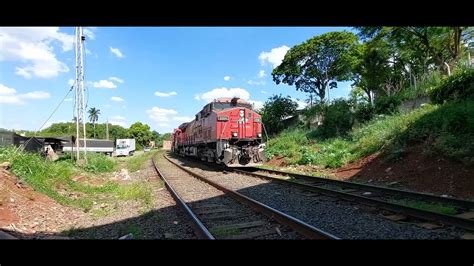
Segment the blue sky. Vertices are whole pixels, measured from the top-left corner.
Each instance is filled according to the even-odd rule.
[[[94,27],[85,28],[86,40],[85,76],[88,90],[88,108],[93,107],[100,109],[99,124],[107,121],[127,127],[137,121],[141,121],[160,133],[171,132],[173,128],[190,119],[209,101],[218,96],[239,96],[251,101],[258,107],[271,95],[280,93],[304,100],[308,96],[284,84],[276,85],[271,79],[271,70],[280,63],[287,49],[317,35],[332,31],[352,29],[339,27]],[[0,128],[37,130],[69,90],[71,80],[75,78],[75,66],[73,41],[74,27],[0,28]],[[48,123],[71,121],[73,116],[72,92]],[[330,98],[346,97],[350,90],[350,82],[339,83],[338,88],[330,92]]]

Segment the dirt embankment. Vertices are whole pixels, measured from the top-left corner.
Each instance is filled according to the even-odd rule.
[[[361,182],[367,182],[376,185],[387,185],[394,188],[407,189],[423,192],[469,199],[474,199],[474,166],[468,166],[456,161],[451,160],[439,155],[428,155],[424,153],[422,145],[417,145],[408,149],[398,161],[387,161],[378,153],[370,155],[357,161],[336,169],[323,169],[313,166],[292,166],[291,169],[307,173],[311,169],[315,169],[319,172],[330,177],[342,180]],[[288,168],[288,164],[284,157],[277,157],[266,163],[271,166]]]

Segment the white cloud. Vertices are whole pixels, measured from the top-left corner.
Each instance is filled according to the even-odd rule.
[[[161,97],[168,97],[177,95],[177,92],[174,91],[167,93],[157,91],[153,94],[156,96]]]
[[[117,48],[110,47],[110,51],[116,56],[119,58],[123,58],[124,56],[121,51]]]
[[[86,54],[91,55],[92,55],[92,52],[88,49],[86,47],[85,52]]]
[[[50,93],[42,91],[32,91],[34,92],[30,92],[23,94],[18,95],[22,98],[27,99],[46,99],[50,98]]]
[[[71,86],[73,86],[75,82],[75,80],[73,79],[69,79],[68,81],[68,85]]]
[[[224,76],[224,78],[222,78],[226,81],[228,81],[232,78],[229,76]]]
[[[87,27],[83,29],[83,34],[88,38],[92,40],[96,39],[95,38],[95,34],[94,32],[96,28],[94,27]]]
[[[193,117],[183,116],[176,116],[172,118],[173,120],[178,121],[184,122],[188,122],[194,119]]]
[[[179,126],[183,122],[188,122],[194,119],[194,117],[182,116],[178,116],[178,112],[173,109],[168,109],[162,108],[155,106],[145,112],[149,115],[147,116],[156,124],[158,132],[172,132],[175,127]]]
[[[268,63],[272,64],[273,68],[275,68],[280,65],[283,60],[285,55],[290,48],[288,46],[284,45],[279,47],[271,49],[271,51],[269,52],[261,52],[258,58],[263,66],[267,63]]]
[[[258,77],[261,78],[265,77],[266,75],[265,71],[264,70],[260,70],[258,74]]]
[[[154,121],[158,123],[162,122],[166,122],[170,121],[169,115],[170,116],[178,114],[177,110],[169,109],[160,108],[155,106],[148,110],[146,112],[150,118]]]
[[[127,128],[128,126],[126,122],[122,120],[109,120],[109,123],[113,125],[118,125],[122,127]]]
[[[110,119],[115,120],[125,120],[125,117],[117,115],[118,116],[114,116],[110,117]]]
[[[59,32],[59,27],[0,27],[0,41],[1,45],[0,54],[0,61],[9,61],[22,63],[15,67],[15,74],[23,77],[29,79],[33,77],[44,78],[52,78],[57,76],[62,72],[69,72],[67,65],[57,59],[54,50],[53,44],[60,44],[63,51],[70,51],[73,47],[74,36]]]
[[[252,100],[247,101],[252,104],[253,104],[253,108],[254,110],[258,110],[262,108],[264,104],[262,101]]]
[[[0,84],[0,95],[13,95],[17,93],[16,89],[10,88],[2,84]]]
[[[195,97],[196,100],[202,100],[208,102],[210,102],[218,98],[227,98],[238,97],[252,104],[253,104],[255,109],[259,109],[263,107],[263,103],[262,101],[254,100],[250,100],[250,94],[247,90],[240,88],[230,88],[228,89],[224,87],[225,88],[217,88],[207,92],[201,94],[197,94]],[[186,121],[192,120],[192,118],[188,120]]]
[[[171,125],[167,123],[157,123],[158,126],[163,128],[167,128],[171,127]]]
[[[125,128],[129,126],[127,125],[126,121],[126,118],[122,116],[118,115],[110,117],[109,122],[110,124],[117,125],[121,126]]]
[[[101,80],[98,82],[93,82],[93,87],[98,88],[102,88],[113,89],[118,87],[112,82],[107,80],[106,80]]]
[[[210,91],[201,94],[197,94],[195,97],[196,100],[203,100],[207,102],[211,102],[215,99],[223,97],[230,98],[234,97],[238,97],[242,99],[247,100],[251,97],[250,96],[249,92],[244,89],[240,88],[230,88],[228,89],[224,87],[220,88],[216,88]]]
[[[125,100],[123,98],[116,96],[114,96],[110,98],[112,99],[110,100],[118,102],[122,102]]]
[[[264,85],[267,83],[263,80],[259,81],[256,81],[250,80],[246,82],[250,85]]]
[[[109,77],[109,81],[110,80],[120,83],[122,83],[125,81],[123,79],[116,77]]]
[[[267,91],[263,90],[259,91],[263,94],[267,94]]]
[[[26,102],[23,100],[29,100],[27,99],[33,100],[46,99],[50,98],[50,93],[42,91],[37,91],[29,92],[21,94],[17,94],[17,91],[2,84],[0,84],[0,103],[9,104],[23,104]]]

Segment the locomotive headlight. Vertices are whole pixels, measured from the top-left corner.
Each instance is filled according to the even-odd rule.
[[[241,118],[242,117],[243,119],[244,115],[244,110],[240,110],[239,114]]]
[[[261,135],[263,134],[259,133],[257,135],[258,138],[261,138],[263,136]]]
[[[237,137],[238,133],[237,135],[237,132],[232,132],[232,136],[235,137]]]

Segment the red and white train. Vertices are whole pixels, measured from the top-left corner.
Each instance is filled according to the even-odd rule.
[[[178,128],[174,130],[172,141],[172,151],[183,156],[190,156],[199,158],[204,161],[222,163],[228,166],[254,166],[261,165],[264,160],[264,153],[265,145],[262,140],[262,127],[261,116],[254,111],[250,103],[238,98],[219,98],[204,106],[202,110],[198,113],[193,121],[181,124]]]

